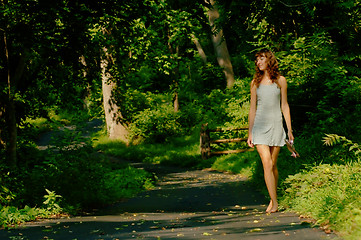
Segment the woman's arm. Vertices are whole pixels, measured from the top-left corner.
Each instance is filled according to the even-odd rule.
[[[282,111],[287,127],[288,131],[288,135],[289,141],[293,141],[294,139],[294,137],[292,131],[291,119],[290,110],[287,98],[287,82],[285,78],[286,77],[281,76],[279,80],[279,83],[281,87],[281,107]]]
[[[257,98],[257,94],[256,89],[257,91],[257,87],[254,83],[254,81],[252,81],[251,86],[251,91],[250,89],[251,95],[250,105],[249,116],[249,123],[248,138],[247,142],[249,146],[249,147],[253,148],[254,146],[254,144],[252,142],[252,130],[253,128],[256,111]]]

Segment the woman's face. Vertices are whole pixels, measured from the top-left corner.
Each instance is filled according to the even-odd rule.
[[[257,57],[256,64],[260,71],[265,71],[267,69],[268,65],[268,60],[266,56],[265,55],[265,54],[260,55],[262,56]]]

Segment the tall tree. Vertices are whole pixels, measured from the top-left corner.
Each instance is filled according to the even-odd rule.
[[[116,103],[113,93],[117,84],[114,81],[113,76],[110,74],[111,64],[114,63],[113,58],[107,47],[103,47],[103,52],[101,61],[100,65],[101,69],[102,87],[103,99],[103,104],[106,123],[107,131],[108,135],[110,139],[118,139],[126,143],[128,142],[127,135],[128,135],[128,131],[124,123],[123,124],[123,119],[122,114],[119,107]],[[103,30],[104,34],[108,30]]]
[[[235,82],[233,68],[227,46],[224,34],[222,28],[218,27],[216,22],[220,15],[217,5],[216,0],[209,0],[209,8],[208,12],[209,22],[212,29],[212,40],[215,51],[219,65],[222,67],[227,83],[227,88],[232,88]]]
[[[22,27],[26,29],[26,24],[30,17],[28,13],[24,13],[21,5],[10,3],[7,1],[1,0],[1,9],[5,18],[1,20],[0,30],[2,34],[1,45],[2,49],[0,58],[2,63],[0,78],[5,81],[1,83],[5,90],[2,94],[2,101],[4,101],[4,112],[6,120],[6,131],[7,137],[5,137],[6,141],[7,163],[9,167],[15,167],[17,163],[17,139],[18,135],[17,128],[16,100],[16,96],[18,92],[18,86],[23,74],[26,62],[25,56],[27,51],[25,45],[15,46],[22,42],[19,39],[19,33],[14,32],[17,28]],[[19,13],[15,11],[22,11]]]

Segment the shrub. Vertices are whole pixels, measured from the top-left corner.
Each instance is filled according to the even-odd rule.
[[[43,195],[45,200],[43,203],[43,207],[36,207],[32,208],[26,205],[26,206],[20,209],[14,206],[6,206],[0,205],[0,226],[7,227],[19,224],[28,221],[32,221],[41,218],[51,217],[52,216],[61,213],[62,209],[59,205],[57,198],[62,197],[55,194],[55,192],[46,189],[47,195]]]
[[[118,165],[114,170],[106,156],[98,153],[92,147],[89,139],[82,137],[81,133],[69,130],[64,130],[63,134],[58,134],[50,144],[48,150],[43,153],[41,158],[36,159],[39,162],[30,162],[21,169],[18,179],[21,183],[21,187],[16,189],[17,194],[16,198],[24,203],[32,205],[39,205],[42,201],[42,196],[44,189],[51,189],[62,196],[62,203],[65,208],[74,210],[97,206],[110,203],[118,200],[123,197],[128,197],[150,185],[151,180],[150,176],[143,170],[131,169],[125,164]],[[118,181],[118,185],[114,184],[114,177]],[[133,181],[133,186],[128,183]]]
[[[346,165],[335,165],[323,164],[306,170],[293,176],[289,176],[284,183],[286,187],[285,194],[280,202],[282,205],[287,207],[302,214],[317,219],[318,224],[329,226],[333,229],[340,232],[342,236],[344,234],[350,239],[358,239],[361,235],[361,226],[360,228],[361,212],[358,210],[361,209],[361,166],[359,162]]]
[[[337,231],[347,239],[359,239],[361,236],[361,229],[360,225],[361,217],[361,211],[358,210],[361,208],[361,177],[360,148],[359,144],[353,142],[344,137],[333,134],[327,134],[323,140],[326,145],[334,145],[339,143],[343,143],[340,147],[351,154],[346,158],[336,154],[338,150],[333,152],[328,158],[335,159],[333,162],[329,160],[330,163],[324,163],[314,166],[308,165],[308,167],[293,175],[289,175],[282,183],[283,195],[280,202],[282,205],[300,213],[316,219],[318,223]]]
[[[163,104],[154,109],[147,109],[139,113],[135,118],[135,120],[130,126],[131,133],[130,136],[133,140],[140,137],[147,140],[147,141],[162,142],[168,139],[169,137],[178,136],[182,133],[182,129],[179,122],[180,114],[175,112],[174,111],[172,104]]]

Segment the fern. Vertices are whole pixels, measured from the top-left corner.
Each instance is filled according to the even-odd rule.
[[[344,147],[350,147],[347,149],[351,152],[354,152],[355,155],[357,155],[361,153],[361,147],[358,143],[354,143],[350,140],[343,136],[340,136],[336,134],[324,134],[326,135],[323,139],[324,145],[331,146],[333,146],[342,142]]]

